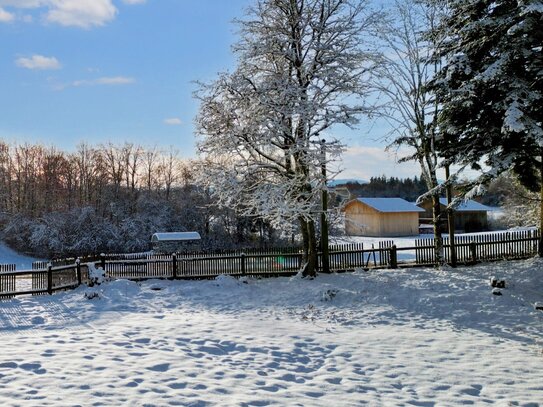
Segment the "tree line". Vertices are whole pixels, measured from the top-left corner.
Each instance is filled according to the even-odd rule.
[[[242,243],[247,245],[264,244],[275,237],[273,229],[264,222],[243,217],[225,208],[217,208],[208,190],[199,186],[195,181],[197,165],[195,161],[182,159],[176,149],[145,148],[134,143],[90,145],[86,143],[79,144],[73,153],[37,144],[10,144],[0,140],[0,235],[8,244],[21,251],[44,257],[54,257],[104,252],[130,252],[148,250],[151,233],[162,231],[198,231],[203,236],[203,248],[223,248]]]
[[[54,147],[48,147],[38,144],[18,144],[12,145],[0,140],[0,211],[6,213],[15,213],[35,217],[54,211],[70,210],[76,207],[93,206],[99,214],[106,216],[112,214],[111,203],[127,196],[134,202],[142,193],[159,197],[169,202],[173,186],[186,185],[191,182],[190,162],[180,160],[178,151],[171,149],[166,152],[155,147],[147,149],[129,142],[122,145],[107,144],[92,146],[86,143],[80,143],[74,153],[66,153]]]
[[[427,187],[423,179],[417,176],[410,178],[401,179],[396,177],[388,177],[384,176],[371,177],[368,183],[364,183],[350,182],[345,184],[351,194],[357,197],[399,197],[411,202],[415,202],[417,198],[427,192]]]

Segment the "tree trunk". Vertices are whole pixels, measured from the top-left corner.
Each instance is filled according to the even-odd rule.
[[[455,268],[457,265],[456,247],[455,240],[455,228],[454,211],[450,207],[447,211],[447,215],[449,238],[450,260],[451,267]],[[447,203],[449,206],[452,201],[452,185],[449,183],[446,189]],[[446,165],[445,168],[446,178],[448,182],[450,179],[450,170],[449,165]]]
[[[439,197],[438,195],[432,195],[432,208],[433,218],[435,253],[435,260],[437,265],[441,265],[444,263],[443,254],[443,243],[441,227],[440,228],[441,213]]]
[[[304,277],[308,276],[312,277],[316,277],[317,259],[317,242],[315,229],[315,225],[313,220],[307,220],[303,218],[300,218],[300,223],[303,240],[303,258],[302,273]]]
[[[323,177],[323,182],[324,184],[321,195],[322,206],[321,221],[321,242],[322,264],[322,268],[321,272],[326,273],[330,273],[329,250],[329,239],[328,216],[328,201],[327,178],[325,141],[324,138],[321,142],[321,155],[322,153],[321,174]]]
[[[539,234],[540,232],[538,251],[539,257],[543,257],[543,152],[541,156],[540,167],[540,217]]]

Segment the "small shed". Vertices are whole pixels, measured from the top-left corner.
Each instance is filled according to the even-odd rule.
[[[473,232],[478,232],[488,230],[488,212],[493,209],[489,207],[472,200],[464,201],[454,210],[455,230],[468,233]],[[429,199],[423,202],[420,206],[426,211],[420,215],[420,223],[431,223],[432,217],[432,207],[431,200]],[[442,212],[445,212],[448,204],[446,198],[440,198],[440,207]],[[443,231],[447,231],[448,230],[446,218],[441,226]]]
[[[152,247],[154,251],[164,253],[172,253],[190,250],[198,250],[200,247],[201,235],[197,232],[163,232],[159,233],[154,233],[151,238]]]
[[[345,221],[345,231],[347,235],[362,236],[384,237],[397,236],[410,236],[419,234],[419,213],[424,212],[424,210],[413,204],[401,198],[358,198],[348,202],[344,207]]]

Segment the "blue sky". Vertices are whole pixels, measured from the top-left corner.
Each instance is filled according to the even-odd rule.
[[[19,142],[39,142],[71,151],[81,140],[93,144],[109,142],[120,143],[127,141],[149,146],[176,147],[187,158],[196,156],[193,120],[199,106],[192,96],[195,80],[210,81],[219,72],[234,68],[236,62],[230,48],[236,40],[236,27],[231,20],[241,16],[252,0],[0,0],[0,139]],[[344,172],[340,177],[354,177],[366,179],[374,175],[411,176],[420,173],[414,164],[394,164],[394,157],[384,152],[382,144],[373,140],[380,136],[378,128],[370,132],[370,126],[363,126],[356,132],[342,131],[341,136],[348,146],[343,163]]]

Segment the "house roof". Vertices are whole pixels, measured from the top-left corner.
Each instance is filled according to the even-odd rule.
[[[380,212],[384,212],[388,213],[393,212],[423,212],[425,210],[401,198],[357,198],[356,200],[361,202],[367,205]]]
[[[153,234],[151,238],[152,242],[165,241],[185,241],[200,240],[201,238],[198,232],[166,232],[162,233],[157,233]]]
[[[461,203],[455,210],[460,212],[464,211],[481,212],[491,211],[493,209],[489,207],[472,200],[468,200]],[[446,198],[440,198],[440,204],[446,206],[448,205],[447,200]]]

